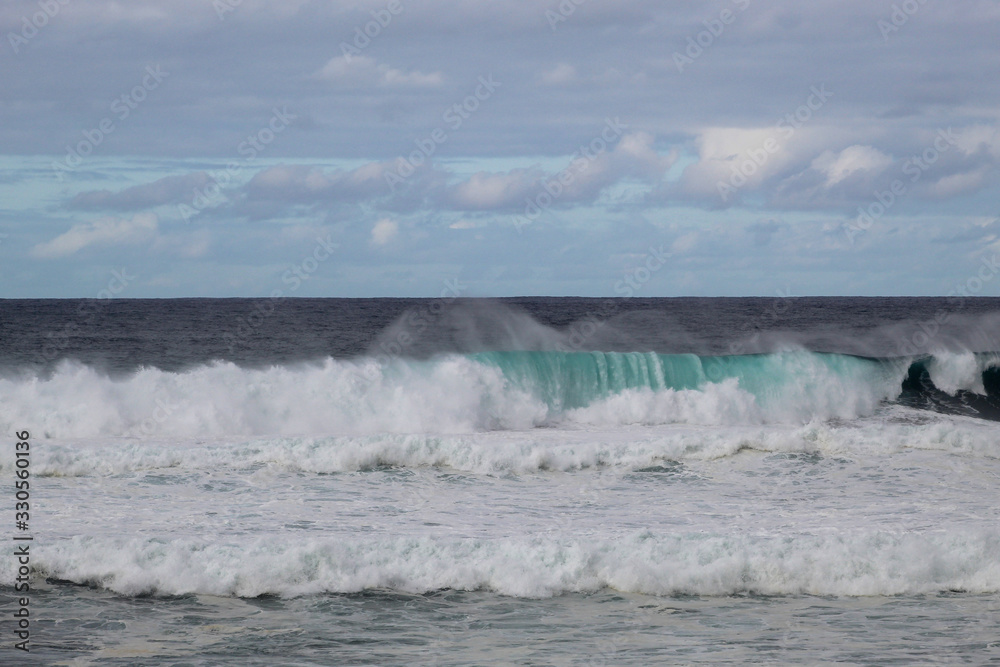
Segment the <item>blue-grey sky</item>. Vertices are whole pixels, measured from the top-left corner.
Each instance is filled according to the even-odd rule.
[[[381,0],[358,2],[283,0],[7,0],[0,13],[0,297],[353,296],[521,295],[648,296],[707,295],[944,295],[957,291],[1000,296],[1000,231],[997,164],[1000,159],[1000,4],[995,0],[891,0],[545,1]]]

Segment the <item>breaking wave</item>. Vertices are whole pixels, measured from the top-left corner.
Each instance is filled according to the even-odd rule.
[[[38,573],[54,579],[96,586],[127,595],[153,594],[166,595],[203,594],[245,597],[272,595],[289,597],[322,593],[350,593],[374,589],[420,593],[438,590],[487,590],[510,596],[533,598],[605,589],[644,594],[721,596],[734,594],[867,596],[876,595],[914,595],[950,591],[989,593],[1000,591],[1000,533],[983,529],[932,533],[875,531],[828,534],[763,535],[659,534],[645,531],[618,539],[575,540],[545,535],[529,539],[387,538],[320,538],[292,541],[261,537],[217,543],[191,538],[183,539],[78,537],[33,547],[32,565]],[[0,566],[0,582],[10,585],[14,578],[13,559],[5,559]]]
[[[8,429],[34,425],[36,435],[55,438],[111,436],[169,436],[358,435],[388,433],[459,433],[532,428],[544,425],[612,426],[634,424],[797,424],[867,416],[889,401],[913,407],[990,419],[1000,419],[1000,356],[993,354],[956,354],[909,358],[874,359],[847,355],[795,351],[772,354],[706,357],[633,352],[496,352],[435,357],[427,360],[396,359],[383,363],[367,358],[250,369],[221,361],[176,373],[145,367],[125,377],[111,377],[89,366],[65,361],[49,375],[0,379],[0,425]]]

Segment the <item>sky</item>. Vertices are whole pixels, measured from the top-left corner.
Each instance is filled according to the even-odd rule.
[[[996,169],[1000,156],[1000,3],[994,1],[893,0],[546,1],[382,0],[355,2],[284,0],[5,0],[0,15],[0,298],[500,296],[525,295],[633,296],[1000,295],[1000,180]]]

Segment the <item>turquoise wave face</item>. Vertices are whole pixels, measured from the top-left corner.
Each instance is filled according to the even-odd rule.
[[[691,354],[672,355],[652,353],[521,351],[504,351],[469,355],[475,360],[498,368],[507,380],[557,410],[585,407],[595,401],[628,390],[701,390],[708,384],[734,379],[742,390],[751,393],[763,407],[782,400],[794,400],[800,393],[867,391],[883,393],[895,386],[897,394],[909,365],[907,360],[882,360],[836,354],[793,352],[775,354],[701,357]]]
[[[691,354],[670,355],[645,352],[504,351],[470,355],[475,361],[498,368],[510,384],[546,403],[554,411],[572,410],[629,390],[672,391],[704,390],[708,384],[735,381],[740,389],[751,395],[759,408],[771,412],[802,406],[834,408],[824,414],[837,414],[837,406],[873,406],[886,400],[917,408],[1000,421],[1000,353],[926,355],[918,357],[872,358],[840,354],[799,351],[753,355],[699,356]]]
[[[471,355],[474,360],[499,368],[505,377],[517,387],[542,400],[552,408],[562,410],[583,407],[598,399],[617,394],[629,389],[676,390],[701,388],[708,381],[700,358],[694,355],[661,355],[653,353],[579,352],[516,352],[490,352]]]

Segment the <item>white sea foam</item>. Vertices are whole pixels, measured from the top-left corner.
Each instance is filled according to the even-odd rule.
[[[760,424],[766,422],[765,413],[757,403],[755,397],[740,388],[736,379],[731,378],[722,382],[709,384],[699,390],[673,390],[629,389],[581,408],[571,410],[561,417],[564,422],[594,426],[608,426],[634,424],[651,425],[669,423],[679,423],[713,425],[740,424]]]
[[[936,387],[950,394],[954,395],[960,390],[970,391],[982,395],[986,394],[982,377],[983,371],[1000,362],[1000,358],[994,355],[977,355],[970,352],[956,352],[940,351],[934,353],[928,366],[928,370]]]
[[[545,470],[568,471],[599,467],[632,468],[654,465],[666,460],[706,460],[732,456],[744,450],[812,453],[853,458],[880,457],[907,450],[932,450],[958,455],[1000,458],[995,424],[970,418],[937,416],[933,422],[907,423],[897,419],[923,413],[905,408],[893,408],[886,415],[841,425],[818,422],[802,426],[780,425],[750,425],[715,427],[682,425],[580,429],[573,427],[463,434],[387,434],[356,436],[262,438],[240,442],[215,441],[194,443],[155,439],[137,442],[127,439],[92,441],[53,441],[33,453],[32,470],[34,475],[60,477],[118,475],[161,469],[181,471],[224,470],[243,472],[263,466],[312,473],[349,472],[387,466],[414,468],[433,466],[483,474]],[[7,470],[14,464],[12,451],[0,451],[0,470]]]
[[[757,386],[743,386],[734,378],[705,383],[697,389],[627,389],[615,395],[595,397],[587,406],[564,412],[538,398],[532,390],[506,378],[498,367],[456,355],[425,361],[394,361],[382,367],[371,360],[348,361],[328,359],[318,364],[249,369],[222,362],[177,373],[145,368],[123,378],[112,378],[89,367],[65,362],[49,378],[0,379],[0,427],[7,429],[33,424],[37,437],[68,438],[107,436],[178,436],[185,437],[402,433],[466,433],[499,429],[518,430],[555,422],[597,425],[686,423],[718,425],[726,424],[796,423],[869,414],[898,390],[899,378],[865,375],[865,371],[835,373],[811,356],[803,355],[774,362]]]
[[[528,428],[546,418],[546,407],[521,390],[508,386],[499,370],[456,356],[429,363],[399,362],[382,367],[369,360],[356,362],[327,359],[322,364],[243,369],[229,363],[219,363],[178,373],[145,368],[123,379],[113,379],[91,368],[64,362],[50,379],[0,380],[1,425],[7,429],[19,424],[33,424],[38,436],[71,437],[170,435],[192,437],[198,436],[326,433],[435,432],[443,433],[466,432],[495,428]]]
[[[385,589],[419,593],[443,589],[486,590],[517,597],[545,597],[567,592],[610,589],[656,595],[685,594],[714,596],[748,592],[770,595],[832,595],[837,596],[912,595],[955,590],[979,593],[1000,592],[1000,535],[994,529],[962,532],[849,532],[763,536],[691,534],[661,534],[645,531],[617,540],[562,541],[544,538],[506,540],[410,538],[382,539],[291,539],[286,536],[257,537],[218,543],[195,539],[117,539],[81,537],[36,545],[31,564],[40,575],[104,588],[124,594],[206,594],[247,597],[269,594],[284,596]],[[0,583],[13,583],[13,559],[0,560]]]

